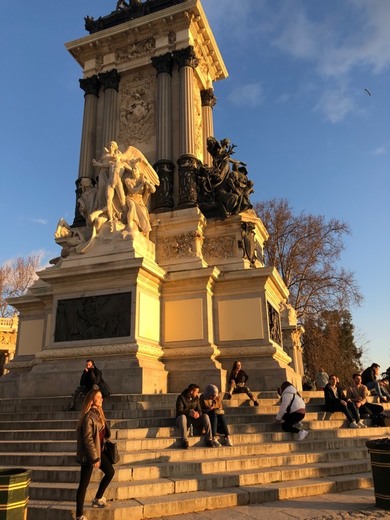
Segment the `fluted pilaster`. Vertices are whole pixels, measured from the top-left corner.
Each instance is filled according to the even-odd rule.
[[[95,75],[84,79],[79,79],[80,87],[84,92],[84,109],[81,142],[78,177],[94,177],[94,170],[92,164],[92,160],[95,156],[96,134],[96,128],[97,106],[100,83],[97,76]]]
[[[117,114],[118,92],[120,79],[120,75],[115,68],[110,71],[99,74],[99,79],[103,87],[104,93],[103,119],[102,140],[103,146],[106,146],[111,141],[116,139],[118,119]]]
[[[212,158],[207,149],[207,137],[214,136],[213,117],[213,108],[216,103],[216,98],[214,95],[214,90],[211,88],[201,91],[202,111],[203,144],[203,163],[212,166]]]
[[[173,185],[174,165],[172,161],[172,80],[171,76],[173,63],[172,57],[170,53],[166,54],[152,58],[152,63],[157,71],[157,155],[158,160],[154,166],[160,178],[160,184],[155,193],[153,206],[155,211],[171,210],[173,206]]]
[[[179,68],[179,115],[180,119],[179,126],[180,139],[179,146],[179,155],[190,154],[195,154],[195,134],[194,103],[193,80],[194,70],[197,66],[199,61],[196,57],[193,46],[173,52],[173,57]]]
[[[80,180],[85,177],[94,179],[94,169],[92,164],[92,160],[95,156],[96,148],[96,130],[97,108],[100,83],[97,76],[93,76],[79,80],[80,87],[84,92],[84,109],[81,142],[78,177],[76,184],[75,196],[76,194],[75,213],[73,227],[85,226],[85,219],[80,215],[77,201],[81,194],[80,185]]]

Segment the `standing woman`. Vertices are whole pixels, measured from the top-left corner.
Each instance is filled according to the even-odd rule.
[[[233,446],[229,433],[229,431],[225,417],[224,412],[221,395],[219,393],[218,387],[212,384],[206,385],[206,387],[200,398],[200,403],[203,414],[207,414],[210,420],[212,432],[212,442],[215,447],[220,447],[221,445],[217,438],[218,431],[224,435],[226,446]]]
[[[300,424],[305,416],[306,410],[306,406],[304,401],[294,386],[290,382],[286,381],[282,383],[280,390],[281,394],[280,407],[279,411],[276,416],[276,421],[282,423],[282,430],[288,432],[297,433],[297,440],[301,441],[308,435],[308,431],[300,428]]]
[[[102,408],[103,398],[99,389],[91,389],[85,397],[77,427],[77,460],[81,465],[80,483],[77,491],[76,502],[76,520],[87,520],[83,513],[84,504],[86,492],[92,475],[93,469],[100,469],[104,474],[95,497],[92,501],[92,506],[101,508],[107,506],[106,498],[103,496],[104,492],[113,478],[115,471],[111,463],[104,452],[104,441],[110,437],[111,433]]]
[[[242,371],[242,365],[240,361],[235,361],[229,376],[229,384],[228,399],[231,399],[233,393],[246,393],[250,399],[254,401],[254,406],[259,406],[258,402],[246,384],[249,377],[243,369]]]

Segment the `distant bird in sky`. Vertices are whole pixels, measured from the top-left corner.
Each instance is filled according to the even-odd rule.
[[[366,91],[369,96],[371,96],[371,95],[370,91],[366,88],[364,90]]]

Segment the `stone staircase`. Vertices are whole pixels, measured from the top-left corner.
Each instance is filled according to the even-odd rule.
[[[372,486],[370,463],[365,441],[369,438],[384,437],[390,433],[390,428],[346,429],[342,414],[329,414],[323,410],[322,392],[303,392],[308,407],[303,427],[311,431],[303,442],[296,442],[291,434],[283,433],[274,420],[277,408],[277,396],[273,393],[259,393],[260,407],[252,407],[243,395],[233,396],[232,401],[225,401],[226,414],[235,447],[206,448],[204,437],[191,437],[189,450],[180,449],[174,426],[174,413],[176,394],[156,395],[114,395],[104,401],[104,408],[121,454],[121,461],[116,467],[116,474],[105,495],[110,502],[110,508],[93,510],[89,517],[98,520],[139,520],[234,506],[342,491]],[[75,496],[79,478],[79,467],[75,461],[76,439],[75,428],[79,412],[64,412],[69,400],[68,396],[30,399],[0,399],[0,463],[1,467],[28,468],[32,472],[28,520],[71,520],[75,509]],[[100,478],[100,472],[94,472],[86,497],[86,516]]]

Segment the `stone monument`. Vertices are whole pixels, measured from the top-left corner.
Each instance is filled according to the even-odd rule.
[[[39,276],[26,295],[12,302],[21,314],[16,357],[8,366],[10,372],[0,380],[0,396],[64,395],[72,392],[86,358],[95,358],[114,393],[154,393],[179,392],[193,381],[203,387],[210,382],[225,390],[227,374],[236,358],[241,360],[249,374],[253,390],[275,390],[285,378],[300,387],[302,368],[300,345],[301,330],[287,302],[289,293],[276,269],[264,265],[263,246],[269,235],[249,202],[253,187],[245,162],[235,159],[235,146],[228,138],[216,139],[213,128],[214,83],[227,77],[226,68],[199,0],[119,1],[114,11],[97,19],[85,17],[87,35],[65,46],[83,70],[80,84],[85,100],[74,220],[71,224],[60,218],[54,237],[62,252]]]

